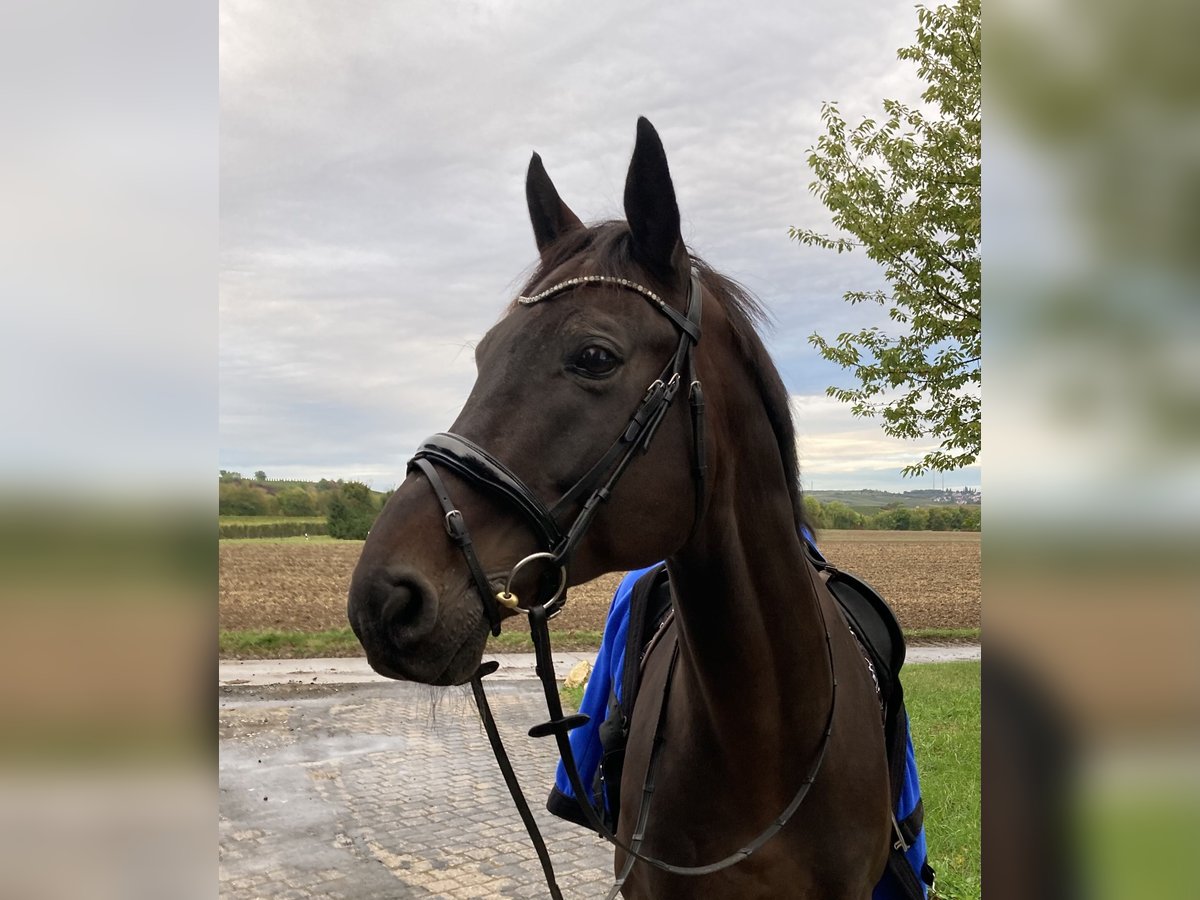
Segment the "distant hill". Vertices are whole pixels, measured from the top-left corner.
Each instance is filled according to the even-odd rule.
[[[922,489],[906,491],[901,493],[868,489],[855,490],[806,490],[805,495],[823,503],[840,501],[863,515],[872,515],[889,506],[898,504],[902,508],[912,508],[959,504],[976,505],[981,504],[981,493],[934,489]]]

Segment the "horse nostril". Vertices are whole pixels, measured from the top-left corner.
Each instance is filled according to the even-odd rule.
[[[380,622],[395,636],[410,640],[418,638],[432,629],[436,619],[436,604],[433,597],[407,576],[384,571],[381,577],[381,587],[384,598],[380,611]]]
[[[403,627],[410,624],[419,615],[420,598],[418,594],[406,585],[401,584],[393,586],[382,607],[381,616],[390,627]]]

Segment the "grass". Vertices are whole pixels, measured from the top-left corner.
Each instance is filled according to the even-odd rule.
[[[854,542],[858,543],[887,542],[932,542],[979,543],[981,539],[981,531],[900,531],[861,529],[817,529],[817,545],[823,547],[825,542]]]
[[[289,630],[259,630],[221,631],[219,635],[219,651],[221,658],[280,658],[357,657],[363,655],[362,648],[349,627],[316,632]],[[558,651],[581,651],[598,649],[602,633],[589,631],[565,631],[552,633],[553,648]],[[485,652],[494,653],[534,652],[528,633],[505,633],[489,638]]]
[[[318,515],[304,516],[253,516],[219,515],[218,524],[245,524],[250,525],[288,523],[315,523],[322,524],[326,522],[326,517]]]
[[[926,831],[930,863],[937,873],[935,900],[978,900],[981,896],[980,807],[980,750],[981,716],[979,662],[906,665],[902,673],[926,815]],[[577,710],[585,689],[581,687],[560,689],[564,706]]]
[[[235,538],[220,538],[220,543],[252,543],[259,544],[282,543],[327,543],[341,540],[328,535],[315,535],[305,536],[301,535],[288,537],[257,537]],[[341,541],[345,543],[364,543],[361,541]]]
[[[912,646],[919,643],[979,643],[981,639],[981,628],[915,628],[905,630],[904,634],[907,645]]]
[[[980,667],[979,661],[905,666],[902,675],[924,799],[930,863],[937,872],[937,899],[942,900],[974,900],[981,896],[980,811],[980,732],[981,728]]]
[[[350,657],[363,655],[360,646],[349,628],[315,632],[292,630],[263,630],[221,631],[219,649],[221,658],[275,658]],[[551,632],[552,644],[555,651],[596,651],[600,645],[602,633],[597,631],[573,630]],[[911,646],[916,641],[948,643],[979,642],[980,629],[915,629],[906,633]],[[485,652],[496,653],[533,653],[532,639],[527,632],[515,631],[489,637]],[[232,541],[266,541],[286,542],[303,541],[304,537],[274,539],[228,539]],[[326,537],[314,537],[309,540],[334,540]]]
[[[596,651],[600,646],[602,635],[599,631],[573,630],[569,631],[551,631],[551,644],[554,651]],[[503,632],[498,636],[488,637],[487,652],[500,653],[534,653],[531,637],[527,630],[526,631]]]
[[[219,650],[221,658],[301,658],[324,657],[356,657],[364,655],[361,646],[350,628],[346,628],[315,632],[272,630],[222,631],[219,635]]]

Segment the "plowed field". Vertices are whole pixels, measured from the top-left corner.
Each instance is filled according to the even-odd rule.
[[[346,627],[346,597],[351,574],[361,548],[361,542],[289,542],[261,540],[220,543],[219,623],[222,630],[278,630],[321,631]],[[820,535],[819,545],[830,562],[870,582],[888,600],[906,629],[980,627],[981,594],[979,533],[916,532],[827,532]],[[602,630],[607,609],[620,575],[612,574],[572,589],[564,612],[551,623],[552,630]]]

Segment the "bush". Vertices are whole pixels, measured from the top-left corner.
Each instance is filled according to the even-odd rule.
[[[334,495],[330,501],[327,518],[329,535],[335,538],[357,540],[365,539],[378,513],[370,489],[364,484],[356,482],[346,482]]]
[[[271,506],[271,499],[265,491],[247,484],[223,483],[219,485],[219,515],[259,516],[268,514]]]
[[[275,538],[326,535],[328,531],[326,523],[318,520],[299,520],[291,521],[228,523],[219,523],[219,538]]]
[[[803,500],[806,518],[810,526],[814,528],[819,529],[828,527],[823,506],[817,499],[806,495]]]
[[[866,521],[863,516],[841,501],[835,500],[823,505],[823,510],[826,527],[834,529],[862,529]]]
[[[310,493],[301,487],[293,486],[281,490],[276,496],[280,514],[287,516],[311,516],[316,515],[318,511],[315,499]]]

